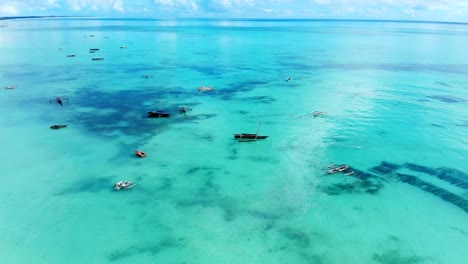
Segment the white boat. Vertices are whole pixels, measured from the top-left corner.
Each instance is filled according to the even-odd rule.
[[[115,190],[127,190],[135,186],[135,184],[134,183],[130,181],[124,180],[125,181],[120,181],[115,184]]]
[[[327,173],[331,174],[339,172],[342,172],[348,169],[350,167],[346,165],[342,165],[338,166],[335,164],[333,165],[331,165],[327,167],[331,169],[327,171],[329,172]]]
[[[211,91],[214,91],[214,88],[210,86],[203,86],[197,89],[200,91],[203,92]]]
[[[6,86],[5,89],[14,89],[18,86],[14,85],[9,85],[11,86]]]

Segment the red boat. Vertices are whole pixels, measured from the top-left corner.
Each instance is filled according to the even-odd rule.
[[[135,152],[136,156],[143,158],[147,156],[147,154],[146,153],[139,150],[136,150]]]

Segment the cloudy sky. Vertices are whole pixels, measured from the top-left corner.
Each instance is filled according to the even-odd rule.
[[[0,16],[56,15],[114,17],[139,17],[162,18],[316,18],[345,19],[376,19],[419,20],[468,22],[468,0],[0,0]]]

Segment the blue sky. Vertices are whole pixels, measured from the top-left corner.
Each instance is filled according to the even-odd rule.
[[[139,17],[162,18],[290,18],[365,19],[418,20],[468,22],[468,0],[0,0],[0,16],[58,15],[113,17]]]

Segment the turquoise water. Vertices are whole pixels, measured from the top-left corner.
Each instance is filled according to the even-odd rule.
[[[183,21],[84,19],[7,20],[0,29],[0,139],[0,175],[5,185],[0,195],[0,257],[3,263],[426,263],[468,263],[468,52],[468,25],[459,24],[329,21],[247,21],[187,20]],[[270,136],[266,140],[241,144],[232,138],[234,133],[255,133],[261,121],[260,134]],[[333,163],[350,165],[355,174],[326,174],[327,166]],[[124,179],[133,180],[138,186],[128,191],[113,191],[113,183]],[[146,119],[146,112],[161,109],[174,113],[169,119]],[[174,112],[175,108],[184,105],[193,109],[185,116]],[[48,103],[57,95],[70,99],[62,105]],[[149,156],[141,160],[133,154],[136,149],[144,150]],[[200,93],[196,90],[203,85],[215,87],[213,92]],[[64,130],[50,130],[52,124],[69,124]],[[312,111],[325,111],[328,116],[313,118]],[[95,54],[89,53],[89,48],[100,48]],[[16,90],[2,89],[15,84]]]

